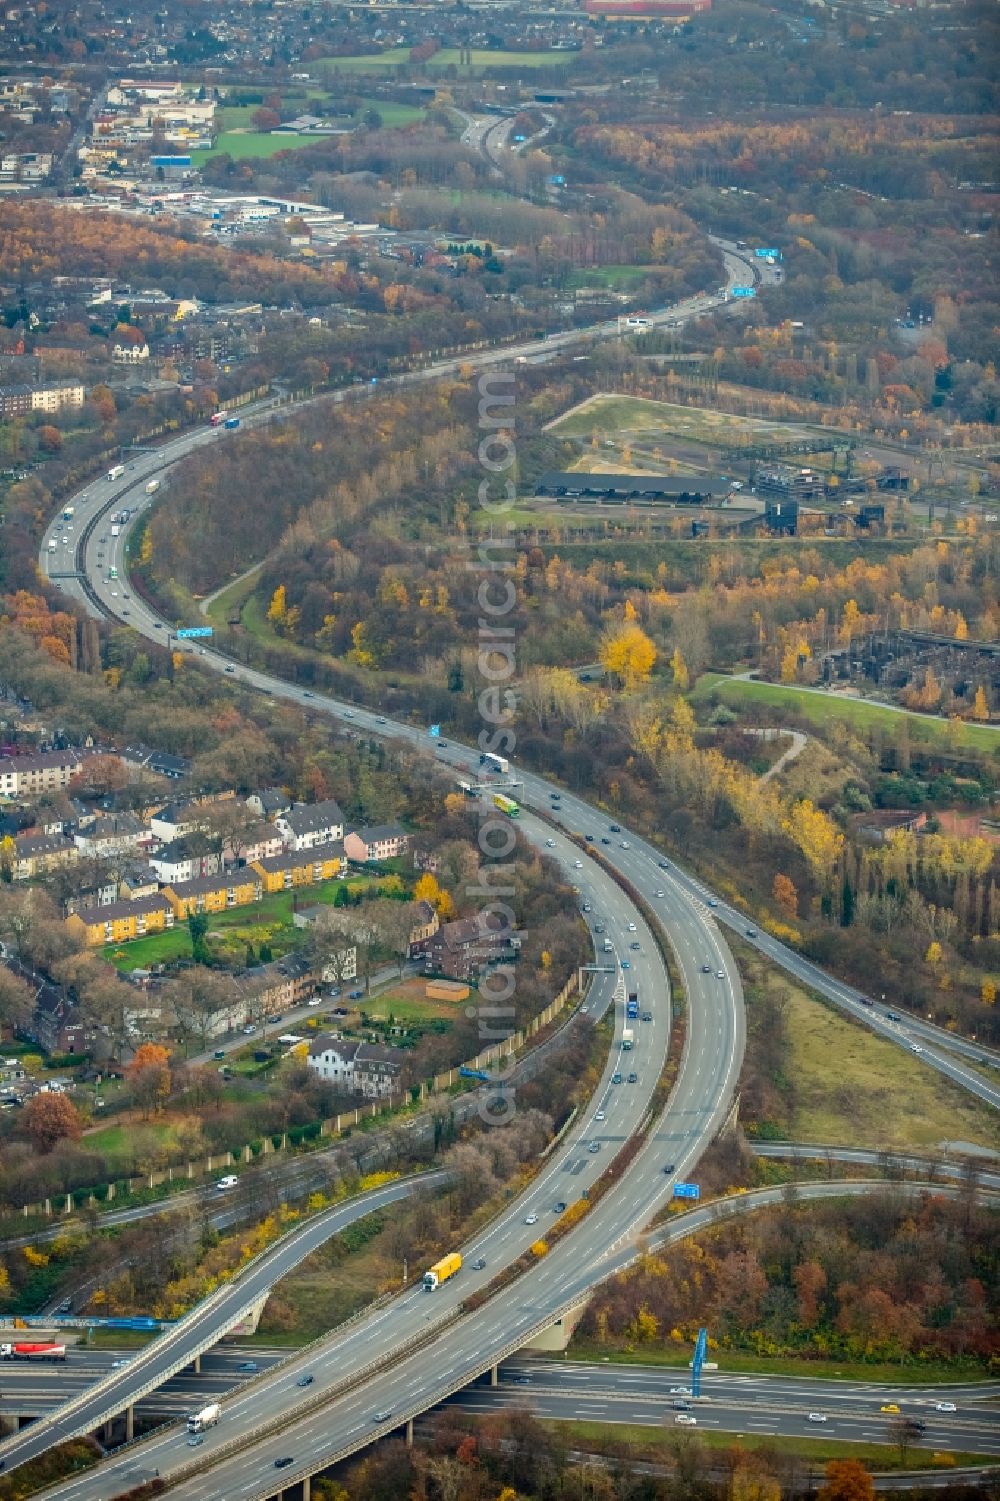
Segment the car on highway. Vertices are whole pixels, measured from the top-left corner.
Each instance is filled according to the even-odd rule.
[[[757,930],[753,928],[746,928],[746,936],[751,939],[755,939],[758,935]]]
[[[665,1175],[670,1175],[674,1173],[676,1169],[676,1165],[673,1163],[668,1163],[663,1170]]]
[[[281,1469],[289,1466],[294,1463],[294,1456],[283,1456],[278,1458],[274,1462],[274,1467]]]
[[[188,1438],[187,1442],[189,1447],[194,1447],[202,1445],[205,1441],[204,1435],[200,1434],[196,1434]]]
[[[655,898],[664,898],[666,893],[662,889],[658,889],[655,893]]]
[[[642,1020],[647,1023],[652,1022],[653,1018],[652,1012],[648,1011],[642,1013]]]
[[[637,930],[636,924],[630,920],[627,925],[627,928],[630,933],[635,933]]]
[[[565,1202],[559,1200],[554,1207],[554,1212],[558,1214],[564,1213],[567,1207]]]
[[[911,1043],[910,1046],[912,1052],[916,1054],[922,1054],[924,1050],[920,1044],[915,1043]]]
[[[711,965],[707,963],[703,963],[701,967],[702,973],[707,974],[711,974]]]
[[[725,978],[725,970],[719,969],[716,973],[716,978],[721,980]]]
[[[811,1423],[825,1423],[827,1419],[826,1415],[818,1412],[810,1412],[808,1415],[808,1421]]]
[[[697,1426],[697,1420],[691,1413],[678,1413],[674,1420],[676,1424],[687,1426]]]
[[[935,1410],[944,1413],[954,1413],[958,1410],[955,1403],[948,1401],[940,1401],[935,1403]]]
[[[348,709],[344,709],[344,717],[349,718],[353,718],[354,714],[352,710]]]
[[[314,1375],[310,1373],[306,1373],[298,1379],[296,1385],[302,1388],[310,1386],[314,1381]]]
[[[717,908],[719,904],[717,899],[713,898],[708,898],[708,903],[707,903],[710,908]]]
[[[671,1404],[672,1409],[676,1410],[685,1411],[689,1410],[689,1404],[685,1399],[679,1398],[674,1400]]]
[[[152,623],[155,629],[162,630],[163,628],[162,622],[156,621]]]
[[[638,1075],[634,1072],[630,1072],[627,1077],[627,1082],[630,1084],[636,1084],[638,1081]]]
[[[684,1386],[674,1386],[669,1389],[671,1396],[685,1396],[689,1397],[693,1394],[691,1388]]]
[[[627,959],[623,959],[621,962],[621,968],[624,970],[630,970],[630,961]]]
[[[577,869],[583,869],[583,862],[578,859],[574,861],[574,867]]]
[[[384,716],[378,716],[376,722],[380,724],[385,724],[388,722]]]
[[[538,1217],[537,1213],[531,1213],[525,1217],[524,1223],[529,1226],[537,1223]]]
[[[665,860],[659,860],[658,863],[658,868],[665,870],[669,870],[669,862]]]
[[[259,1368],[257,1362],[252,1360],[242,1361],[238,1366],[237,1370],[242,1373],[253,1373],[257,1372]]]
[[[234,666],[228,665],[224,669],[225,673],[230,674],[234,673]]]
[[[242,1028],[243,1035],[253,1035],[257,1028],[253,1025],[248,1024]]]
[[[601,1148],[601,1143],[594,1141],[589,1144],[588,1150],[591,1154],[595,1154],[599,1152]]]
[[[611,842],[610,838],[606,836],[602,836],[601,843],[606,846],[610,846]]]
[[[315,696],[313,693],[307,690],[303,690],[303,698],[311,699]]]
[[[887,1404],[883,1404],[880,1408],[881,1413],[896,1415],[900,1414],[901,1409],[897,1403],[889,1403]]]
[[[629,842],[623,840],[621,843],[621,848],[624,850],[629,850],[630,846]]]
[[[548,838],[545,842],[547,848],[555,848],[555,842],[553,838]]]
[[[612,1084],[619,1085],[622,1083],[622,1074],[616,1071],[612,1077]]]
[[[349,998],[353,1000],[357,1000],[362,998],[364,993],[361,989],[357,989],[349,992]]]
[[[592,904],[585,902],[582,907],[582,911],[585,913],[590,913],[592,910]]]
[[[641,945],[638,940],[631,941],[629,946],[631,951],[636,952],[641,952]]]
[[[376,1411],[374,1415],[374,1422],[381,1423],[387,1421],[392,1417],[392,1410],[389,1409]]]

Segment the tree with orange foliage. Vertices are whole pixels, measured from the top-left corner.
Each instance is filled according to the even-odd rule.
[[[82,1134],[83,1120],[73,1102],[65,1095],[46,1092],[36,1094],[30,1098],[22,1111],[19,1124],[39,1152],[48,1153],[61,1140],[78,1140]]]
[[[142,1110],[144,1119],[162,1107],[170,1093],[171,1077],[169,1066],[169,1051],[161,1045],[148,1042],[140,1045],[126,1070],[126,1076],[133,1100]]]
[[[776,903],[789,918],[794,919],[798,917],[798,892],[793,882],[785,874],[778,872],[773,879],[772,894]]]
[[[818,1494],[818,1501],[874,1501],[875,1493],[871,1475],[860,1461],[853,1459],[829,1461],[826,1470],[826,1482]]]

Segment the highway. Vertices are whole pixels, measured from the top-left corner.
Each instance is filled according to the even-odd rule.
[[[743,1010],[739,976],[715,918],[746,928],[742,915],[711,909],[703,889],[646,843],[626,833],[601,849],[660,914],[675,947],[689,1001],[687,1046],[668,1109],[626,1177],[519,1284],[517,1310],[506,1299],[501,1320],[490,1304],[433,1334],[455,1314],[472,1278],[466,1272],[431,1295],[416,1291],[397,1299],[375,1318],[326,1341],[312,1362],[318,1400],[350,1371],[422,1334],[435,1342],[378,1377],[296,1424],[297,1461],[313,1464],[334,1445],[348,1453],[409,1412],[419,1413],[513,1347],[633,1254],[634,1237],[668,1199],[674,1178],[689,1171],[725,1115],[743,1057]],[[483,1255],[487,1262],[478,1286],[528,1247],[554,1215],[554,1198],[566,1203],[598,1175],[610,1151],[642,1117],[662,1064],[667,1034],[667,978],[654,943],[630,902],[608,876],[561,834],[533,823],[528,808],[546,809],[564,831],[610,838],[603,815],[566,793],[553,811],[554,785],[525,772],[517,798],[526,806],[524,825],[533,838],[553,838],[556,857],[575,872],[581,895],[605,916],[642,995],[653,998],[652,1022],[639,1027],[632,1061],[637,1083],[612,1084],[616,1055],[613,1049],[595,1105],[607,1119],[584,1119],[517,1204],[464,1253],[469,1262]],[[432,742],[411,726],[385,723],[383,716],[298,689],[206,650],[202,661],[249,685],[339,718],[372,735],[392,735],[428,750]],[[89,606],[121,617],[154,640],[163,640],[168,628],[108,577],[112,566],[124,575],[120,557],[98,525],[88,540],[84,562],[98,604],[79,589]],[[198,1451],[199,1463],[227,1447],[236,1419],[242,1432],[261,1432],[270,1421],[288,1422],[303,1394],[264,1377],[248,1391]],[[261,1495],[260,1459],[291,1441],[283,1436],[229,1456],[214,1481],[184,1483],[183,1494],[243,1496]],[[238,435],[202,431],[134,460],[132,484],[143,493],[146,475],[204,441],[238,441]],[[98,1496],[94,1485],[135,1484],[135,1450],[93,1476],[59,1489],[61,1495]],[[143,1446],[141,1458],[166,1472],[190,1458],[173,1434]],[[107,482],[97,481],[76,498],[81,528],[107,503]],[[547,346],[617,334],[617,321],[589,332],[555,336]],[[439,742],[437,758],[456,767],[468,765],[469,750]],[[396,378],[399,383],[451,373],[458,360]],[[508,349],[460,361],[475,366],[510,360],[517,351]],[[633,920],[640,953],[620,948]],[[923,1054],[928,1063],[946,1072],[943,1053]],[[692,298],[686,317],[713,303]],[[393,1417],[376,1423],[371,1412],[390,1409]],[[678,316],[676,308],[653,317]]]
[[[939,1157],[928,1158],[891,1150],[876,1150],[802,1143],[751,1141],[749,1145],[753,1155],[766,1158],[835,1162],[878,1167],[885,1171],[896,1170],[920,1175],[924,1182],[942,1177],[971,1181],[984,1189],[1000,1191],[1000,1171],[990,1165],[991,1159],[985,1152],[982,1159],[970,1156],[946,1160]]]

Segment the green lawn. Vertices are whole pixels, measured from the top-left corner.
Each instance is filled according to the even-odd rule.
[[[245,947],[246,943],[268,942],[275,953],[286,952],[299,941],[292,919],[294,892],[286,891],[264,897],[261,901],[209,915],[209,935],[217,931],[228,934],[230,946]],[[181,921],[173,929],[119,945],[105,945],[102,956],[121,970],[143,968],[191,956],[191,942],[187,924]],[[296,889],[299,905],[315,905],[333,902],[341,881],[334,880]],[[353,890],[373,883],[364,877],[351,877],[345,884]]]
[[[88,1150],[111,1156],[124,1156],[130,1153],[134,1144],[136,1126],[129,1125],[110,1125],[86,1134],[86,1145]],[[142,1130],[159,1138],[165,1146],[172,1141],[174,1131],[173,1124],[150,1121],[142,1124]]]
[[[546,1427],[557,1428],[572,1441],[608,1444],[617,1449],[626,1445],[646,1452],[654,1459],[658,1448],[662,1458],[670,1458],[676,1441],[696,1443],[712,1449],[731,1450],[737,1440],[741,1448],[748,1450],[760,1449],[794,1455],[822,1464],[833,1459],[857,1458],[874,1470],[884,1471],[932,1467],[932,1449],[909,1447],[906,1466],[901,1461],[898,1447],[887,1438],[886,1443],[837,1441],[830,1439],[716,1431],[700,1428],[695,1432],[682,1433],[669,1422],[658,1437],[655,1425],[577,1421],[559,1423],[544,1419]],[[963,1466],[992,1461],[992,1457],[958,1452],[953,1455],[956,1465]],[[951,1465],[939,1467],[946,1472]]]
[[[862,729],[880,728],[890,737],[898,728],[901,715],[908,717],[911,740],[929,743],[954,740],[959,745],[990,754],[1000,749],[1000,727],[948,722],[903,710],[896,710],[837,694],[817,693],[790,686],[745,680],[734,680],[721,675],[708,673],[700,677],[691,697],[696,701],[716,696],[731,705],[762,702],[820,723],[827,723],[836,717]]]
[[[324,137],[293,134],[272,134],[267,132],[241,131],[225,131],[216,138],[213,148],[192,151],[192,161],[195,166],[200,166],[215,156],[226,153],[235,160],[256,158],[264,159],[283,151],[293,150],[317,144]]]
[[[566,286],[571,290],[593,287],[612,288],[627,288],[629,284],[641,282],[667,269],[663,267],[640,265],[611,265],[577,269],[571,273]]]

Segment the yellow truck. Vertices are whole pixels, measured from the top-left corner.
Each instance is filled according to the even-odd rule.
[[[432,1291],[460,1270],[462,1265],[462,1257],[460,1253],[453,1252],[437,1261],[424,1275],[423,1283],[425,1290]]]

